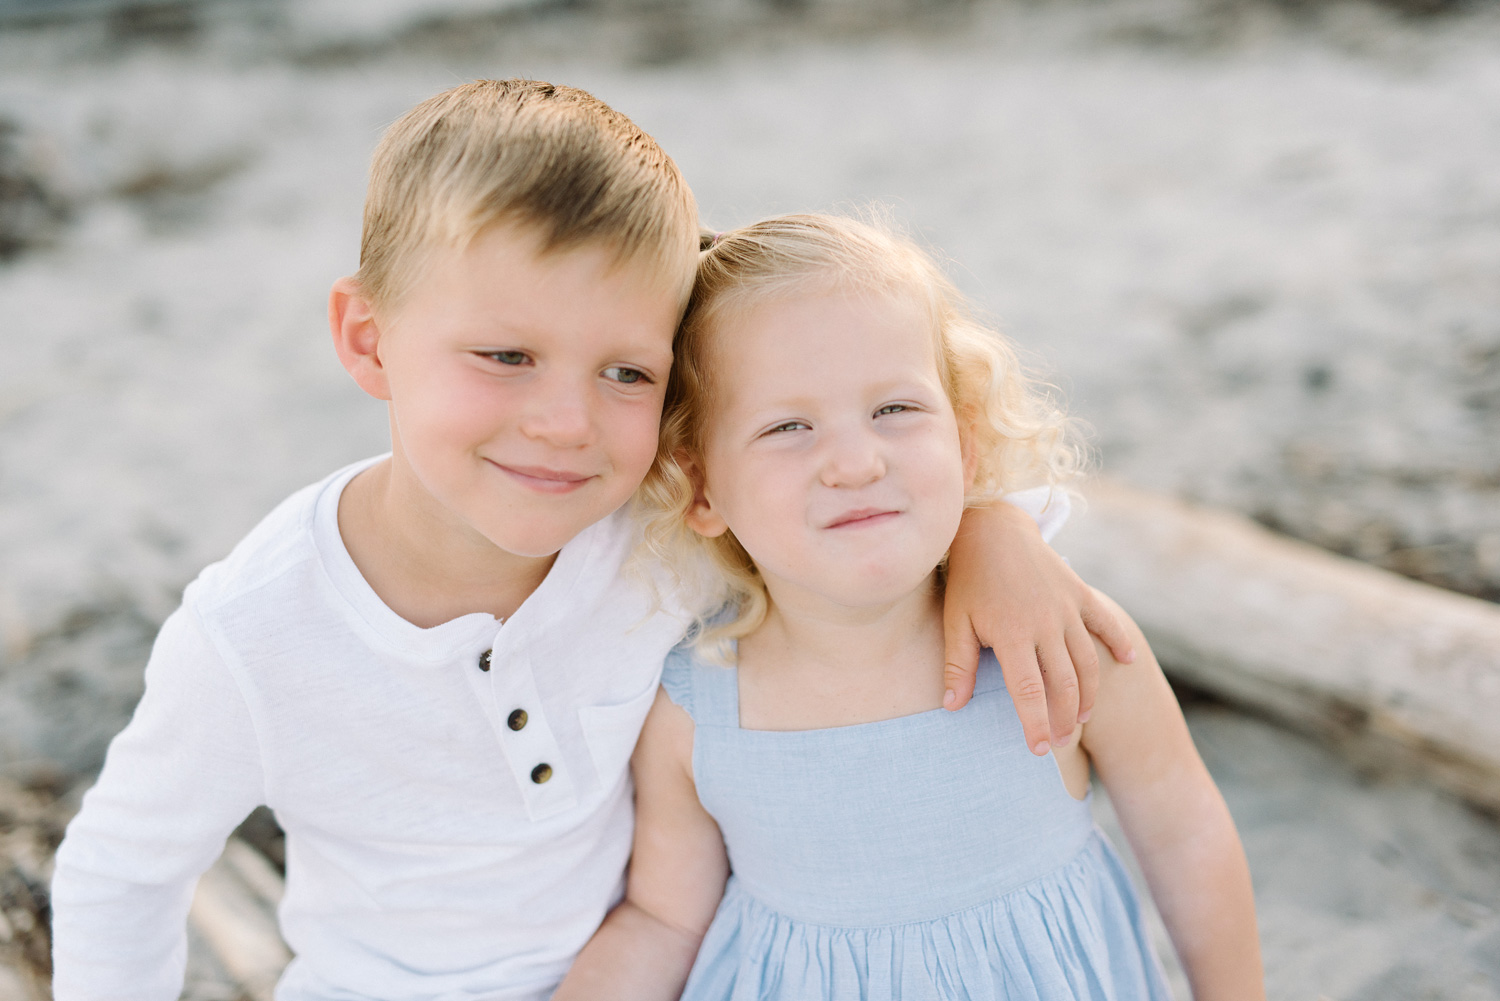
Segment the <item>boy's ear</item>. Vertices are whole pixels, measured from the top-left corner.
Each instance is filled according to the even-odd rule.
[[[692,459],[680,455],[675,458],[679,466],[692,484],[694,492],[694,497],[684,516],[687,526],[702,537],[709,538],[717,537],[728,531],[728,525],[713,506],[706,494],[704,480],[699,467]]]
[[[335,281],[330,292],[328,310],[330,330],[339,360],[360,387],[377,399],[390,400],[391,396],[387,374],[378,351],[381,333],[373,308],[367,296],[352,277],[344,277]]]

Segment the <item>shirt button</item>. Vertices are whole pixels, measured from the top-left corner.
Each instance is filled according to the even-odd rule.
[[[480,656],[478,660],[479,669],[484,672],[488,672],[491,667],[491,663],[492,649],[486,649]]]
[[[507,722],[510,729],[514,731],[519,731],[525,727],[529,718],[527,712],[523,709],[518,708],[512,711],[509,715]]]
[[[535,766],[531,772],[531,778],[534,783],[538,784],[542,784],[548,781],[553,775],[553,770],[549,764],[542,763]]]

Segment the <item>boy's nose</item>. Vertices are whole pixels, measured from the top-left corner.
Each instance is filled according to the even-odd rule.
[[[578,387],[567,384],[552,386],[551,391],[537,394],[529,403],[521,422],[521,429],[524,434],[557,447],[574,447],[588,443],[592,433],[592,423],[587,395]]]

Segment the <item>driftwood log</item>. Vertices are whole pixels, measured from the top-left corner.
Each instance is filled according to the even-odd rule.
[[[1489,810],[1500,810],[1500,606],[1412,581],[1272,533],[1243,517],[1100,481],[1086,491],[1088,501],[1057,541],[1084,579],[1114,597],[1138,620],[1164,667],[1175,679],[1340,745],[1355,760],[1375,769],[1419,770],[1448,789]]]
[[[74,806],[61,798],[66,790],[46,780],[21,783],[0,776],[0,1001],[44,1001],[50,997],[50,914],[48,892],[55,849]]]

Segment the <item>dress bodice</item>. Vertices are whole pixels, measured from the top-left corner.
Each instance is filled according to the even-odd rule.
[[[1031,754],[997,662],[984,651],[973,701],[957,712],[938,710],[865,724],[803,731],[758,731],[739,727],[737,669],[704,664],[682,649],[668,659],[662,686],[694,719],[693,773],[700,801],[721,827],[733,872],[681,1001],[888,1001],[1075,1001],[1166,1001],[1168,994],[1144,932],[1137,900],[1123,865],[1092,822],[1088,804],[1069,795],[1053,757]]]
[[[929,919],[999,897],[1058,868],[1077,855],[1094,831],[1088,806],[1067,792],[1053,757],[1032,755],[993,654],[982,656],[974,700],[957,713],[941,709],[865,724],[804,731],[746,730],[738,725],[738,669],[698,663],[677,652],[664,675],[669,694],[695,718],[694,775],[702,804],[721,826],[735,875],[746,890],[786,915],[808,921],[876,925]]]

